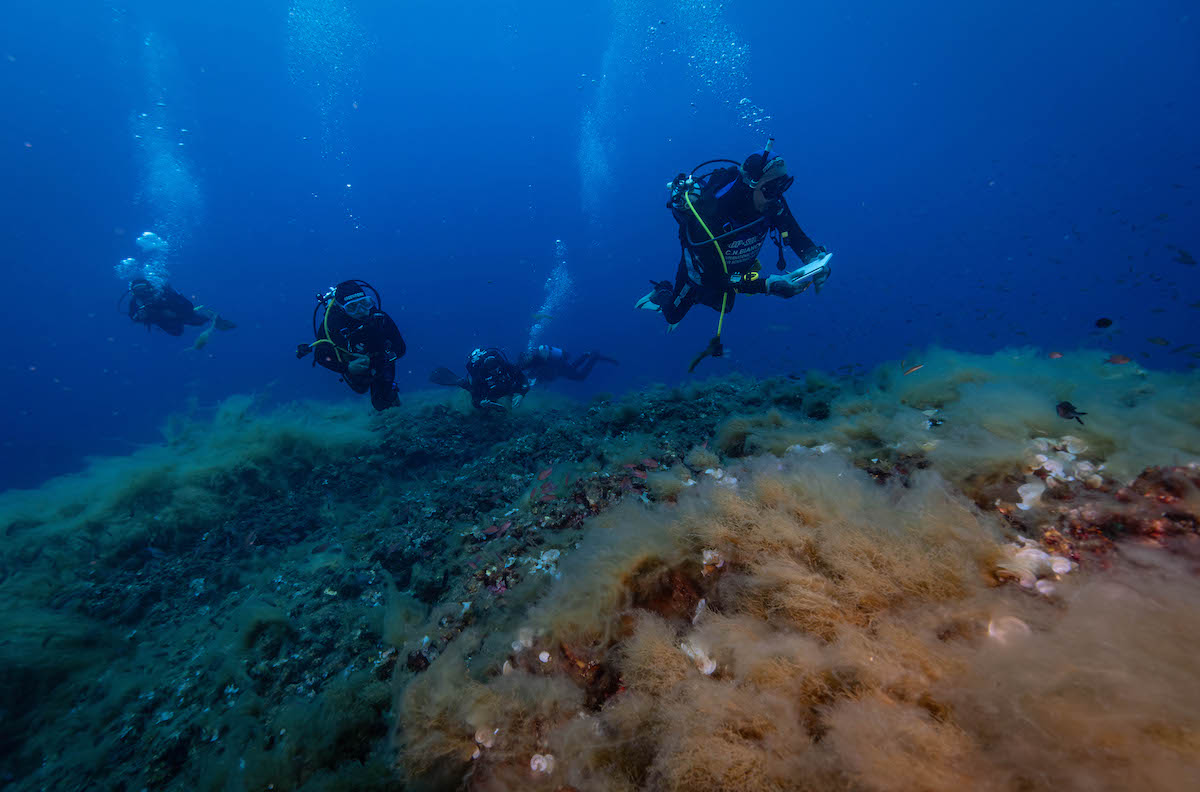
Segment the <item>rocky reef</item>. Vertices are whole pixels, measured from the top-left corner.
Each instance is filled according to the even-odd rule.
[[[163,444],[0,500],[0,590],[7,605],[0,654],[0,705],[6,721],[0,772],[12,789],[709,789],[1178,788],[1200,772],[1200,696],[1194,661],[1200,625],[1196,522],[1200,513],[1200,417],[1193,376],[1049,361],[1032,349],[972,357],[935,349],[911,378],[894,364],[857,377],[724,378],[577,403],[535,392],[513,415],[475,414],[456,396],[416,394],[383,415],[313,403],[265,411],[243,396],[169,426]],[[1061,420],[1053,406],[1068,396],[1087,410],[1087,427]]]

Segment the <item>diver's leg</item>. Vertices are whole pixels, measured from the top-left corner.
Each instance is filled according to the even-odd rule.
[[[393,362],[389,362],[382,367],[370,382],[370,386],[372,405],[378,412],[398,405],[398,394],[394,386],[395,366]]]
[[[686,282],[672,294],[668,294],[662,303],[658,303],[666,323],[673,325],[679,323],[697,301],[699,290],[690,281]]]
[[[734,299],[736,293],[732,291],[726,292],[716,288],[698,287],[696,290],[695,302],[698,302],[719,312],[723,310],[726,313],[730,313],[733,308]]]
[[[574,381],[584,381],[590,373],[596,362],[596,355],[590,352],[582,355],[573,363],[569,363],[565,368],[564,374],[567,379]]]

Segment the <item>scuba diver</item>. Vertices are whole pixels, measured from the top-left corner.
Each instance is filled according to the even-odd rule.
[[[314,367],[317,363],[341,375],[343,381],[356,393],[370,392],[373,407],[378,411],[399,405],[395,382],[395,362],[406,354],[406,344],[393,320],[382,310],[379,294],[370,284],[360,280],[347,280],[317,296],[318,303],[313,312],[313,331],[316,339],[313,343],[298,344],[296,352],[297,359],[315,352]]]
[[[708,354],[718,358],[723,352],[720,339],[724,315],[733,309],[736,294],[769,294],[790,299],[814,284],[818,289],[829,278],[831,253],[816,244],[800,229],[783,196],[795,179],[787,174],[784,158],[772,151],[773,137],[762,150],[747,157],[742,163],[720,159],[703,162],[687,174],[680,173],[668,186],[672,193],[667,205],[678,223],[681,254],[674,281],[651,281],[654,289],[636,302],[636,308],[661,312],[672,329],[697,302],[720,311],[716,335],[691,365],[689,372]],[[778,249],[777,269],[781,272],[787,267],[782,247],[787,244],[805,265],[789,272],[761,277],[758,256],[766,239],[771,235]],[[704,165],[728,163],[702,175],[695,175]]]
[[[549,382],[559,377],[574,381],[581,381],[587,378],[598,361],[619,364],[615,359],[605,357],[594,351],[583,354],[572,363],[566,353],[560,348],[545,345],[541,345],[533,349],[523,352],[519,358],[518,365],[530,380],[531,385],[541,382]]]
[[[461,387],[471,394],[472,405],[477,409],[504,411],[506,407],[498,400],[511,396],[511,409],[518,407],[531,384],[519,367],[511,363],[499,349],[493,348],[483,349],[477,348],[471,354],[466,364],[467,378],[461,378],[445,367],[437,368],[430,376],[430,381],[440,385]]]
[[[192,302],[168,285],[157,287],[145,278],[139,278],[130,282],[128,290],[118,302],[118,309],[125,298],[129,297],[128,316],[132,321],[144,324],[148,331],[155,325],[168,334],[177,337],[183,334],[185,326],[201,326],[212,323],[209,330],[205,331],[204,336],[214,328],[223,331],[235,328],[236,324],[222,318],[204,306],[194,307]]]

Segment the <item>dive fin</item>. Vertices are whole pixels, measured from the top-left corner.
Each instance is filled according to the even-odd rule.
[[[709,356],[716,357],[721,357],[723,354],[723,346],[719,335],[712,337],[707,345],[693,360],[689,366],[688,372],[693,373],[696,368],[703,359]]]
[[[466,380],[460,377],[448,368],[440,367],[431,372],[428,380],[432,383],[444,386],[466,387]]]
[[[652,301],[652,299],[657,292],[655,291],[651,291],[639,299],[635,304],[634,308],[661,312],[661,307]]]

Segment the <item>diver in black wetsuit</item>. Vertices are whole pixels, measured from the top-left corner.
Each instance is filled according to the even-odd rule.
[[[787,174],[784,158],[771,152],[771,140],[762,151],[751,155],[740,165],[718,168],[702,176],[680,174],[671,185],[672,196],[667,205],[678,223],[681,255],[674,283],[669,281],[653,282],[654,289],[638,301],[635,307],[661,312],[669,324],[676,325],[694,304],[700,303],[725,313],[732,310],[737,293],[766,294],[790,298],[804,291],[810,283],[819,287],[829,276],[829,252],[818,246],[804,233],[792,215],[783,195],[795,179]],[[778,270],[785,269],[783,245],[790,246],[805,266],[786,274],[760,277],[758,255],[771,232],[779,250]]]
[[[145,324],[148,330],[155,325],[171,336],[182,336],[185,326],[201,326],[211,323],[216,329],[225,330],[234,329],[235,324],[201,308],[194,307],[192,302],[168,285],[157,288],[148,280],[140,278],[130,282],[127,294],[129,298],[128,315],[132,321]]]
[[[406,344],[394,321],[381,308],[378,292],[363,280],[347,280],[320,296],[313,317],[314,342],[297,345],[297,357],[302,358],[311,352],[315,354],[314,365],[318,363],[342,376],[343,381],[356,393],[370,392],[373,407],[379,411],[398,405],[398,396],[395,384],[395,362],[406,354]]]
[[[537,382],[549,382],[559,377],[574,381],[581,381],[586,379],[598,361],[617,364],[616,360],[601,355],[594,351],[582,354],[574,362],[570,361],[567,354],[560,348],[544,345],[540,346],[522,353],[519,359],[519,366],[533,384]]]
[[[460,378],[447,368],[437,368],[430,376],[430,381],[440,385],[461,387],[471,394],[472,405],[477,409],[504,411],[506,407],[498,400],[511,396],[511,408],[517,408],[530,387],[529,381],[519,367],[512,364],[498,348],[477,348],[471,354],[466,364],[467,378]]]

